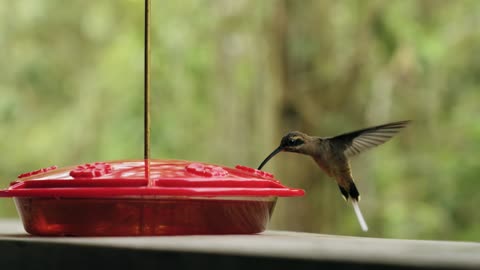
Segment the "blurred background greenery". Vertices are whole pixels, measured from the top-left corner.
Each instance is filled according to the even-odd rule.
[[[477,155],[480,150],[480,0],[445,1],[425,0],[366,1],[218,0],[153,1],[152,25],[152,157],[186,159],[234,166],[240,164],[255,167],[277,146],[282,135],[290,130],[300,130],[313,135],[326,136],[396,120],[413,119],[414,123],[391,141],[354,159],[352,165],[362,197],[361,205],[371,230],[362,234],[350,205],[343,201],[336,185],[323,174],[309,158],[292,154],[281,154],[264,167],[287,185],[305,189],[308,194],[302,198],[283,198],[278,203],[270,228],[310,232],[384,237],[480,241],[480,160]],[[74,0],[6,0],[0,7],[0,185],[5,188],[19,173],[53,165],[63,166],[90,162],[143,157],[143,0],[94,1]],[[0,217],[16,217],[12,200],[2,199],[0,203]]]

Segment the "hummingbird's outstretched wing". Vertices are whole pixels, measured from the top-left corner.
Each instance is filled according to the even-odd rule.
[[[400,121],[381,125],[367,128],[343,134],[333,137],[329,138],[333,143],[338,145],[344,148],[344,152],[347,157],[353,156],[359,154],[364,151],[384,143],[390,139],[402,129],[408,125],[410,121],[406,120],[407,121]]]

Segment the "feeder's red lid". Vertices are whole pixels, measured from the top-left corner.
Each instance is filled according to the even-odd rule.
[[[5,190],[0,190],[0,197],[106,197],[129,196],[198,196],[202,197],[233,196],[304,196],[304,191],[300,189],[292,189],[284,186],[269,173],[243,166],[237,166],[233,168],[209,164],[177,160],[152,160],[135,160],[102,162],[62,168],[58,169],[54,166],[19,175],[18,179]]]

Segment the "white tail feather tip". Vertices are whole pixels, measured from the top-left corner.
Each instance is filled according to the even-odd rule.
[[[352,200],[352,204],[356,215],[361,227],[364,232],[368,231],[368,227],[363,216],[358,204],[359,203],[355,200]]]

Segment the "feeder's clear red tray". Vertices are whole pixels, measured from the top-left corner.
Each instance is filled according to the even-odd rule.
[[[13,197],[26,231],[34,235],[120,236],[163,235],[208,234],[249,234],[261,232],[265,230],[274,209],[277,197],[300,196],[304,194],[303,190],[285,187],[269,173],[242,166],[231,168],[209,164],[175,160],[131,160],[96,163],[58,169],[51,167],[23,174],[5,190],[0,190],[0,197]]]

